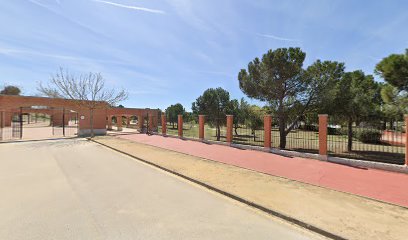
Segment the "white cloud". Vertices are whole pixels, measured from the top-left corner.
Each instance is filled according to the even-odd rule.
[[[272,39],[282,41],[292,42],[296,42],[300,43],[301,41],[302,40],[287,38],[281,37],[269,34],[257,34],[258,36]]]
[[[25,58],[34,57],[41,57],[54,59],[85,64],[100,63],[117,64],[119,65],[124,64],[128,64],[127,62],[121,61],[106,60],[82,57],[73,56],[69,55],[64,55],[51,53],[47,53],[36,51],[24,49],[10,48],[4,48],[0,47],[0,55],[6,55],[14,57],[21,57]]]
[[[161,10],[153,9],[142,7],[133,6],[125,5],[117,3],[101,0],[92,0],[95,2],[111,5],[117,7],[129,9],[133,10],[140,11],[148,12],[158,14],[165,14],[165,12]]]
[[[38,1],[34,0],[29,0],[29,2],[30,2],[41,7],[49,9],[50,8],[46,5]]]
[[[167,0],[167,3],[173,8],[176,13],[183,21],[192,26],[198,29],[207,31],[212,30],[213,26],[207,21],[201,17],[200,16],[200,12],[197,10],[201,9],[197,6],[199,2],[195,2],[190,0]],[[211,14],[212,13],[207,12],[207,16]]]

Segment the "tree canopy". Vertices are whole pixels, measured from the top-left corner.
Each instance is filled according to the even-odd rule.
[[[379,102],[380,101],[377,95],[379,91],[379,84],[375,82],[372,75],[366,75],[360,70],[350,72],[346,72],[336,86],[336,93],[334,101],[330,103],[334,109],[330,113],[338,118],[348,122],[348,151],[352,151],[353,129],[353,122],[360,121],[376,115],[378,110]]]
[[[7,95],[20,95],[21,93],[21,91],[19,87],[11,85],[8,85],[4,87],[3,90],[0,91],[0,94]]]
[[[173,129],[175,126],[174,126],[178,121],[178,115],[184,115],[185,113],[185,109],[181,103],[177,103],[173,105],[172,105],[167,108],[166,108],[165,112],[167,117],[167,121],[171,123],[173,125]]]
[[[267,102],[279,119],[280,148],[285,148],[286,144],[286,136],[294,127],[306,112],[325,102],[330,95],[330,91],[337,81],[342,77],[344,70],[344,64],[336,62],[318,60],[307,69],[303,69],[303,65],[306,55],[300,48],[277,48],[279,49],[269,51],[263,55],[262,60],[256,58],[248,64],[248,68],[241,70],[238,76],[239,84],[240,88],[248,97]]]
[[[196,100],[192,105],[192,109],[194,113],[198,114],[207,115],[206,120],[208,123],[216,127],[216,135],[218,142],[220,139],[220,130],[221,126],[225,124],[226,120],[226,115],[232,111],[231,108],[230,96],[229,92],[220,87],[218,88],[209,88],[199,97]]]
[[[231,110],[230,113],[235,117],[233,118],[234,130],[235,134],[238,135],[237,129],[239,128],[241,124],[245,124],[245,120],[248,119],[250,113],[250,109],[251,105],[243,98],[241,98],[239,102],[237,99],[235,99],[231,100],[230,106]]]
[[[405,54],[392,54],[382,60],[376,65],[375,72],[381,76],[386,82],[392,85],[401,91],[408,91],[408,50],[407,48]]]

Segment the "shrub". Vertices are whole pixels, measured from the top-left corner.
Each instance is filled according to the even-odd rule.
[[[380,143],[381,138],[382,134],[381,132],[374,130],[363,130],[359,132],[358,132],[357,136],[356,136],[358,140],[364,143],[374,143],[372,144]]]

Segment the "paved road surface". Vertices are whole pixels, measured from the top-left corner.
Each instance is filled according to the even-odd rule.
[[[315,235],[265,215],[219,195],[107,149],[84,140],[60,140],[54,141],[0,144],[0,239],[16,239],[20,240],[31,239],[39,240],[56,239],[87,239],[206,239],[317,239]]]

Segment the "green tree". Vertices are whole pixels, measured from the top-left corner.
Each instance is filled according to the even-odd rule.
[[[248,112],[246,116],[245,122],[246,126],[250,128],[253,136],[254,141],[256,141],[256,130],[258,130],[263,127],[264,121],[263,123],[263,118],[266,113],[263,108],[260,107],[255,105],[253,105],[249,107]]]
[[[251,105],[243,98],[241,98],[240,102],[236,99],[231,100],[230,106],[231,110],[230,113],[234,116],[233,121],[234,127],[234,131],[235,135],[239,135],[237,131],[241,124],[245,124],[245,121],[248,117]]]
[[[375,100],[378,87],[378,83],[375,82],[372,75],[366,75],[360,70],[358,71],[345,73],[341,80],[337,85],[337,91],[334,103],[335,109],[333,114],[347,122],[348,130],[348,151],[352,151],[353,127],[353,123],[370,116],[376,115],[376,108],[379,104]]]
[[[408,91],[408,50],[407,48],[405,54],[392,54],[382,60],[377,64],[375,69],[375,73],[379,75],[388,83],[392,85],[401,91]]]
[[[395,120],[400,119],[402,115],[408,111],[408,96],[406,92],[401,92],[395,87],[389,84],[385,84],[381,86],[381,92],[382,104],[381,109],[384,116],[386,120],[388,120],[390,124],[390,128],[393,129],[393,124]]]
[[[21,91],[19,87],[10,85],[8,85],[4,87],[3,90],[0,91],[0,94],[7,95],[20,95],[21,93]]]
[[[169,121],[173,126],[174,129],[175,127],[175,123],[178,123],[178,115],[183,115],[185,114],[185,110],[182,104],[178,103],[173,105],[172,105],[168,107],[165,111],[167,117],[167,121]]]
[[[325,97],[328,91],[342,76],[345,66],[341,63],[326,61],[317,61],[305,71],[303,65],[306,55],[300,48],[280,48],[275,50],[270,50],[262,56],[262,60],[256,58],[248,64],[248,70],[242,69],[238,76],[240,89],[249,97],[268,102],[279,120],[280,144],[280,148],[286,148],[286,137],[308,110],[322,102],[322,97]]]
[[[218,88],[209,88],[199,97],[196,100],[192,105],[192,109],[194,113],[198,114],[207,115],[207,122],[211,125],[216,127],[216,135],[218,142],[220,139],[221,133],[221,126],[225,125],[226,119],[226,114],[231,113],[231,105],[229,92],[220,87]]]

